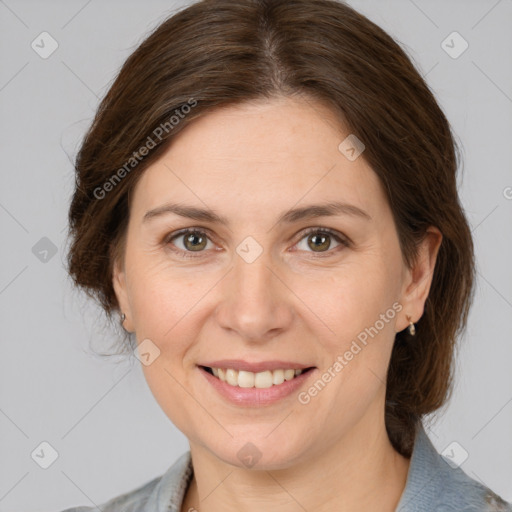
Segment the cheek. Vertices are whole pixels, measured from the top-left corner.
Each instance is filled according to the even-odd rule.
[[[156,263],[149,261],[132,270],[130,290],[132,308],[138,342],[148,339],[156,345],[159,355],[154,364],[143,367],[147,380],[156,395],[165,382],[165,390],[162,394],[167,394],[172,387],[177,394],[181,389],[165,371],[167,370],[182,382],[194,358],[196,345],[201,333],[205,319],[211,312],[208,299],[219,277],[181,269],[170,268],[167,263]]]
[[[308,306],[318,315],[320,321],[316,323],[323,334],[317,338],[322,345],[322,355],[319,379],[326,383],[324,388],[321,383],[315,390],[310,388],[312,402],[319,420],[338,425],[342,430],[350,428],[351,424],[364,415],[375,399],[382,394],[394,340],[396,315],[402,307],[396,301],[396,287],[388,273],[380,270],[382,265],[367,265],[355,271],[355,266],[343,273],[338,273],[328,281],[324,281],[309,294]],[[327,407],[320,406],[327,403]]]
[[[198,338],[200,323],[194,321],[197,304],[206,291],[206,285],[200,285],[201,281],[192,275],[186,279],[176,271],[170,271],[168,267],[160,264],[150,265],[141,265],[138,271],[132,273],[131,291],[133,312],[138,342],[143,344],[147,338],[157,347],[157,357],[149,364],[141,365],[147,383],[155,399],[167,416],[180,430],[184,431],[194,422],[190,412],[197,409],[176,405],[190,402],[188,375],[185,368],[189,352]]]
[[[372,262],[368,260],[334,271],[325,279],[314,279],[308,283],[303,280],[297,281],[294,291],[305,303],[318,319],[319,328],[326,333],[325,339],[333,340],[333,344],[341,348],[352,339],[378,322],[377,326],[378,330],[388,331],[393,330],[396,313],[396,305],[393,309],[393,304],[398,296],[397,291],[397,276],[381,261]],[[380,321],[382,315],[386,315],[384,327]]]
[[[144,259],[139,259],[140,265],[132,267],[130,289],[131,303],[138,337],[142,336],[162,340],[172,337],[173,331],[179,328],[179,323],[193,307],[198,300],[197,279],[191,275],[188,279],[170,268],[167,264],[151,261],[151,256]]]
[[[308,287],[309,292],[306,296],[306,287],[301,286],[297,292],[300,297],[307,297],[306,303],[319,319],[315,321],[317,338],[322,345],[322,371],[326,374],[323,380],[331,382],[321,393],[327,403],[337,403],[342,414],[334,410],[330,414],[336,417],[337,422],[351,421],[365,410],[384,384],[395,336],[395,324],[397,315],[402,306],[397,302],[399,278],[397,265],[383,259],[382,253],[377,251],[343,268],[333,272],[329,279],[317,280],[314,286]],[[349,410],[353,412],[344,419],[343,415]]]

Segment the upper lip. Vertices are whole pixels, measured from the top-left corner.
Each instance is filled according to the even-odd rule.
[[[204,366],[212,368],[234,369],[240,371],[247,371],[255,373],[262,372],[267,370],[286,369],[304,369],[312,367],[312,365],[304,364],[298,362],[277,360],[256,362],[252,362],[236,359],[227,359],[223,360],[218,360],[199,364],[199,366]]]

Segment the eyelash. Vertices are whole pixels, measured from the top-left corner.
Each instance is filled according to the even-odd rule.
[[[331,235],[342,247],[350,247],[351,243],[337,232],[329,228],[313,227],[305,230],[295,245],[296,245],[308,235],[312,233],[319,233]],[[164,239],[164,244],[171,246],[172,241],[181,236],[196,233],[208,235],[209,231],[203,228],[185,228],[185,229],[172,233]],[[200,257],[206,251],[198,251],[198,255],[194,255],[192,251],[184,251],[175,247],[170,249],[184,259],[190,259]],[[320,258],[332,256],[332,253],[337,251],[341,247],[339,246],[333,249],[323,252],[312,254],[315,254],[314,258]]]

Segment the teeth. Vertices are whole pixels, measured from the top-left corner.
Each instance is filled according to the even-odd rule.
[[[272,371],[266,371],[255,373],[243,370],[239,371],[232,369],[212,368],[213,374],[221,380],[232,386],[236,386],[244,388],[268,388],[274,385],[282,384],[285,380],[288,381],[301,374],[304,370],[300,369],[280,369]]]
[[[238,384],[238,376],[236,371],[232,369],[226,369],[225,376],[227,383],[233,386],[239,385]],[[246,387],[252,387],[252,383],[250,386],[243,386]]]
[[[234,372],[234,379],[230,382],[228,379],[227,383],[234,386],[238,385],[239,387],[250,388],[255,386],[255,374],[251,372],[246,371],[242,371],[236,372],[236,370],[230,370]]]
[[[284,370],[280,369],[272,371],[272,382],[274,385],[278,385],[284,382]]]

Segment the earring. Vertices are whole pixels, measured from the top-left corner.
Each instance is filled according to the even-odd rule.
[[[412,323],[411,318],[408,314],[406,317],[409,322],[409,325],[408,330],[410,335],[414,336],[416,332],[415,326],[413,322]]]
[[[120,318],[120,322],[121,326],[122,326],[126,318],[126,316],[123,312]]]

